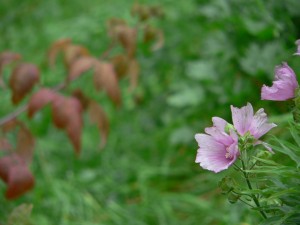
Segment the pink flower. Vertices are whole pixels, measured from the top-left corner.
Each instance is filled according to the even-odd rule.
[[[236,133],[232,130],[230,130],[230,134],[225,133],[225,129],[227,122],[222,119],[217,117],[213,117],[213,126],[205,129],[206,134],[196,134],[195,138],[198,143],[199,147],[196,158],[196,163],[200,163],[200,166],[205,169],[213,171],[216,173],[226,169],[235,162],[239,155],[238,144],[238,137]]]
[[[287,63],[283,63],[283,65],[275,67],[275,81],[273,81],[273,85],[270,87],[263,85],[261,92],[261,99],[263,100],[267,100],[282,101],[296,97],[295,96],[295,91],[297,87],[298,89],[298,83],[296,79],[296,76],[293,70],[289,67]]]
[[[248,132],[257,140],[266,133],[277,125],[273,123],[268,123],[268,119],[266,114],[262,108],[260,109],[254,114],[252,105],[248,102],[247,105],[241,108],[240,109],[232,106],[231,107],[233,124],[238,133],[242,136],[243,136]]]

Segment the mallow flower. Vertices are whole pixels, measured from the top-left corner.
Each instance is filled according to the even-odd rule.
[[[196,134],[195,138],[198,143],[199,147],[196,158],[196,163],[199,163],[202,168],[212,171],[216,173],[226,169],[235,162],[239,155],[238,144],[238,137],[236,133],[235,133],[233,129],[230,130],[229,134],[224,131],[227,125],[227,122],[221,118],[217,117],[213,117],[213,126],[205,129],[206,134]]]
[[[226,169],[233,164],[240,155],[239,143],[245,140],[251,140],[251,145],[263,144],[268,150],[272,151],[270,147],[265,143],[259,140],[257,140],[271,129],[276,126],[274,123],[268,123],[268,119],[264,109],[260,109],[254,114],[252,105],[249,103],[242,108],[238,108],[231,106],[233,125],[230,124],[221,118],[217,117],[213,117],[213,126],[205,129],[205,134],[196,134],[195,138],[198,143],[199,147],[196,158],[196,163],[198,163],[205,169],[213,171],[216,173]]]
[[[289,67],[287,63],[284,62],[281,66],[277,66],[275,69],[275,81],[273,81],[273,83],[271,87],[264,85],[263,86],[261,90],[261,99],[264,100],[282,101],[296,97],[295,96],[295,92],[299,85],[296,79],[296,76],[293,70]]]
[[[270,147],[265,143],[259,140],[258,139],[265,134],[270,130],[278,125],[272,123],[268,123],[268,121],[267,114],[265,113],[263,108],[260,109],[254,114],[253,108],[251,104],[247,102],[247,105],[241,108],[239,108],[231,106],[233,124],[237,132],[241,137],[247,135],[251,135],[251,136],[254,140],[253,145],[262,144],[270,151],[272,151]]]

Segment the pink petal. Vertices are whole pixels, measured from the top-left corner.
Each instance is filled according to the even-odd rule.
[[[223,119],[219,117],[214,117],[212,118],[213,124],[213,126],[217,127],[219,130],[224,131],[227,124],[228,124],[227,121],[226,121]]]
[[[252,121],[253,117],[253,109],[251,104],[249,103],[246,104],[248,105],[241,108],[240,109],[235,107],[231,106],[232,116],[233,124],[236,129],[240,135],[243,135],[248,131]]]
[[[268,120],[267,115],[264,111],[264,109],[260,108],[255,114],[252,121],[251,125],[249,129],[250,133],[252,134],[254,138],[258,139],[266,133],[271,129],[277,126],[273,123],[268,123]]]
[[[266,87],[268,86],[263,85],[261,92],[261,98],[262,100],[266,100],[283,101],[295,97],[295,91],[298,86],[298,83],[296,79],[296,76],[293,70],[289,67],[287,63],[283,63],[281,66],[277,66],[275,69],[275,81],[273,81],[273,83],[271,87]]]
[[[200,166],[208,170],[213,171],[216,173],[226,169],[231,165],[232,165],[237,158],[238,154],[237,145],[236,143],[229,147],[230,154],[234,154],[230,158],[226,158],[226,146],[218,142],[212,137],[208,135],[204,134],[196,134],[195,137],[200,147],[198,150],[195,163],[200,163]]]

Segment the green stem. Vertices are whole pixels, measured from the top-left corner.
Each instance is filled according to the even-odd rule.
[[[246,170],[245,165],[243,160],[241,160],[243,169],[243,174],[246,180],[248,188],[251,190],[253,190],[252,186],[248,177],[248,173],[244,171]],[[257,197],[253,194],[251,194],[251,196],[256,206],[259,208],[261,207]],[[267,217],[264,211],[260,209],[259,210],[261,214],[264,218],[265,219],[267,219]]]

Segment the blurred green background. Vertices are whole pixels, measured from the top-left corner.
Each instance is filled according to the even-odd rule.
[[[50,125],[51,112],[46,108],[31,121],[27,120],[25,115],[21,116],[36,136],[37,140],[32,170],[36,178],[36,185],[33,191],[14,201],[8,201],[0,194],[0,223],[5,224],[8,214],[21,203],[33,203],[32,224],[45,225],[76,225],[117,224],[144,225],[148,224],[171,225],[259,224],[260,215],[239,203],[231,205],[219,191],[218,182],[224,175],[232,173],[232,169],[216,174],[204,170],[194,163],[197,149],[193,134],[203,132],[204,127],[211,126],[211,116],[221,116],[230,122],[230,104],[240,107],[251,101],[256,111],[260,107],[264,107],[269,115],[280,121],[280,116],[288,111],[285,103],[260,101],[260,89],[263,83],[272,84],[274,66],[286,60],[296,71],[300,71],[299,59],[292,55],[296,50],[295,41],[300,35],[300,1],[296,0],[251,0],[247,1],[235,0],[192,0],[188,1],[154,0],[142,0],[141,4],[161,6],[165,14],[164,18],[151,22],[165,33],[165,46],[152,54],[144,43],[139,44],[137,56],[141,66],[141,74],[138,88],[132,93],[128,91],[128,80],[121,80],[123,104],[120,109],[115,109],[112,103],[103,94],[89,93],[101,103],[110,120],[110,134],[106,148],[98,151],[99,135],[96,126],[86,123],[83,132],[83,149],[79,159],[74,156],[72,147],[64,133]],[[41,67],[43,84],[51,87],[63,79],[65,74],[61,61],[55,70],[49,70],[46,61],[46,54],[49,47],[55,40],[65,37],[71,37],[73,42],[87,47],[93,55],[100,56],[109,43],[106,27],[106,22],[113,17],[123,18],[133,25],[136,21],[130,14],[130,9],[136,1],[108,0],[70,0],[32,1],[2,0],[0,4],[0,51],[9,50],[21,53],[25,61],[35,63]],[[10,102],[10,91],[1,88],[1,117],[16,109]],[[75,84],[88,91],[91,85],[87,78],[83,77]],[[4,79],[9,80],[9,69],[4,70]],[[0,182],[0,190],[5,191],[5,184]]]

